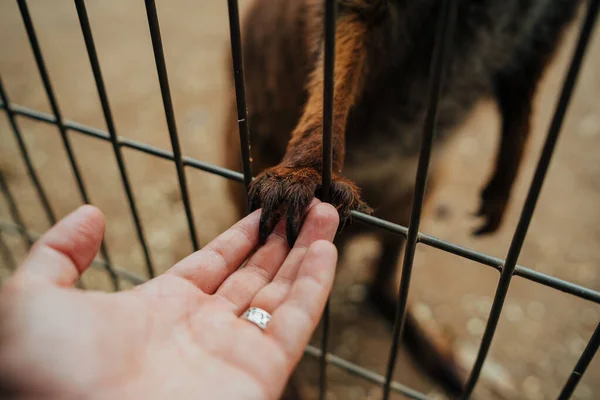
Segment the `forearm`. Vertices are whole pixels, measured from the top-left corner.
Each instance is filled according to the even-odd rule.
[[[349,112],[359,96],[362,81],[365,71],[366,48],[365,47],[367,31],[366,23],[355,13],[348,13],[339,17],[336,28],[335,71],[334,78],[333,121],[333,170],[337,173],[341,172],[344,160],[345,129]],[[298,124],[292,133],[285,155],[282,161],[282,166],[293,167],[309,167],[319,171],[322,167],[322,150],[324,87],[324,44],[321,40],[319,57],[308,83],[308,99]]]

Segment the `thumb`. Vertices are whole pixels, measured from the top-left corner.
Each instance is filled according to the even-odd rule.
[[[105,223],[103,214],[98,208],[85,204],[64,218],[55,225],[36,242],[25,260],[15,273],[15,279],[31,281],[41,281],[65,287],[73,286],[79,277],[91,263],[98,251],[104,234]]]

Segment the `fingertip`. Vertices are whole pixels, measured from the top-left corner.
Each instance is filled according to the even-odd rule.
[[[105,224],[105,218],[103,213],[98,207],[88,204],[86,204],[81,206],[71,214],[79,214],[97,231],[99,227],[104,234]]]
[[[103,217],[103,214],[101,210],[97,207],[91,204],[84,204],[80,206],[73,212],[83,212],[96,214]]]
[[[321,200],[315,197],[315,198],[312,199],[310,204],[309,205],[308,209],[310,210],[312,208],[316,205],[322,203]]]
[[[26,279],[40,280],[62,286],[72,286],[80,275],[90,264],[99,250],[104,233],[105,225],[104,215],[98,208],[88,205],[79,207],[58,222],[35,243],[24,262],[17,271],[16,275]]]
[[[47,238],[46,245],[53,247],[67,255],[71,258],[79,271],[82,272],[91,262],[99,249],[101,243],[105,232],[105,220],[104,215],[100,209],[94,206],[86,204],[81,206],[64,218],[64,220],[56,226],[56,230],[50,233]]]
[[[314,242],[309,246],[308,253],[318,258],[333,258],[337,261],[337,256],[338,254],[336,246],[331,242],[323,239],[319,239]]]
[[[326,226],[335,226],[334,232],[339,225],[339,215],[336,209],[331,204],[322,202],[314,205],[310,212],[311,216],[321,225]]]
[[[320,202],[312,202],[313,205],[308,212],[306,216],[294,245],[295,246],[307,247],[316,240],[323,239],[330,241],[334,240],[339,224],[339,216],[336,209],[329,204]]]
[[[103,212],[98,208],[92,205],[87,204],[81,206],[65,218],[69,222],[74,223],[80,233],[91,243],[97,243],[101,241],[104,235],[105,229],[105,218]]]

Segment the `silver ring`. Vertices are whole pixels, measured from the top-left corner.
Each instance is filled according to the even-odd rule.
[[[247,320],[255,324],[260,328],[264,330],[270,321],[272,317],[269,313],[259,308],[255,307],[251,307],[243,313],[242,318]]]

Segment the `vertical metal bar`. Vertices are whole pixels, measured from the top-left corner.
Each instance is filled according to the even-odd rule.
[[[149,277],[153,278],[155,273],[143,230],[142,224],[139,216],[133,192],[129,180],[124,160],[118,139],[112,114],[110,108],[107,94],[102,75],[87,12],[85,5],[84,0],[75,0],[76,7],[86,47],[98,92],[110,139],[117,162],[121,178],[128,201],[136,229],[139,242],[143,252]]]
[[[429,97],[428,110],[424,122],[423,133],[411,213],[408,230],[396,311],[393,332],[392,344],[386,372],[386,379],[384,385],[383,398],[388,399],[390,395],[390,390],[402,333],[405,316],[411,276],[418,235],[423,203],[426,187],[429,164],[436,127],[438,107],[438,102],[441,90],[450,47],[452,41],[456,16],[456,2],[452,0],[444,0],[441,5],[438,21],[434,47],[430,67],[431,84],[429,88]]]
[[[17,263],[12,253],[12,252],[6,243],[3,236],[2,232],[0,232],[0,252],[4,261],[10,270],[15,271],[17,267]]]
[[[69,161],[83,202],[89,205],[90,201],[71,144],[64,125],[63,120],[49,76],[33,24],[30,13],[25,0],[18,0],[19,7],[38,69],[54,115],[56,119],[56,124],[59,130],[65,150],[68,156]],[[111,261],[104,241],[102,241],[100,251],[108,265],[107,270],[116,291],[119,287],[118,277],[113,270]]]
[[[15,223],[18,227],[21,236],[28,250],[32,245],[34,241],[27,231],[24,221],[17,207],[16,202],[9,188],[3,173],[0,170],[0,188],[5,198],[8,205],[11,217]]]
[[[333,124],[335,56],[335,50],[337,6],[337,0],[326,0],[324,6],[324,72],[323,105],[322,160],[322,179],[321,200],[325,202],[330,202],[330,191],[332,179]],[[322,322],[321,355],[320,358],[320,389],[319,396],[320,400],[325,400],[327,395],[327,378],[326,374],[327,364],[327,353],[329,334],[330,312],[330,302],[328,298],[324,311]]]
[[[4,104],[7,115],[18,145],[22,158],[25,162],[29,177],[35,188],[49,223],[53,226],[56,222],[56,218],[45,191],[41,184],[41,183],[33,165],[26,145],[22,134],[15,119],[15,115],[13,111],[8,97],[4,89],[1,78],[0,79],[0,98]]]
[[[557,400],[566,400],[571,397],[583,375],[594,357],[600,345],[600,322],[597,326],[581,356],[577,362],[570,376],[562,390]]]
[[[333,125],[334,76],[335,64],[335,43],[337,3],[335,0],[325,0],[325,7],[324,34],[325,49],[324,56],[324,83],[323,106],[323,128],[322,151],[322,201],[329,201],[332,176],[332,155]]]
[[[249,128],[247,109],[242,47],[238,2],[237,0],[228,0],[229,23],[232,59],[235,85],[238,123],[241,149],[242,164],[244,176],[244,182],[247,192],[252,179],[252,168],[250,151]]]
[[[62,115],[59,108],[49,76],[33,24],[29,10],[25,0],[18,0],[18,4],[29,40],[40,75],[44,87],[53,113],[56,119],[56,124],[58,128],[74,174],[82,199],[84,203],[89,203],[88,197],[74,153],[64,125]]]
[[[198,250],[199,246],[197,238],[189,196],[180,146],[177,131],[166,66],[163,49],[161,36],[156,7],[154,0],[145,0],[148,21],[151,37],[163,103],[172,147],[175,158],[176,167],[181,193],[190,233],[190,237],[194,250]]]
[[[480,348],[472,371],[468,379],[462,399],[469,398],[477,382],[491,344],[509,286],[541,190],[561,128],[572,95],[585,53],[596,19],[600,0],[591,0],[585,20],[580,32],[579,37],[569,69],[564,81],[563,86],[540,158],[515,232],[504,264]]]

